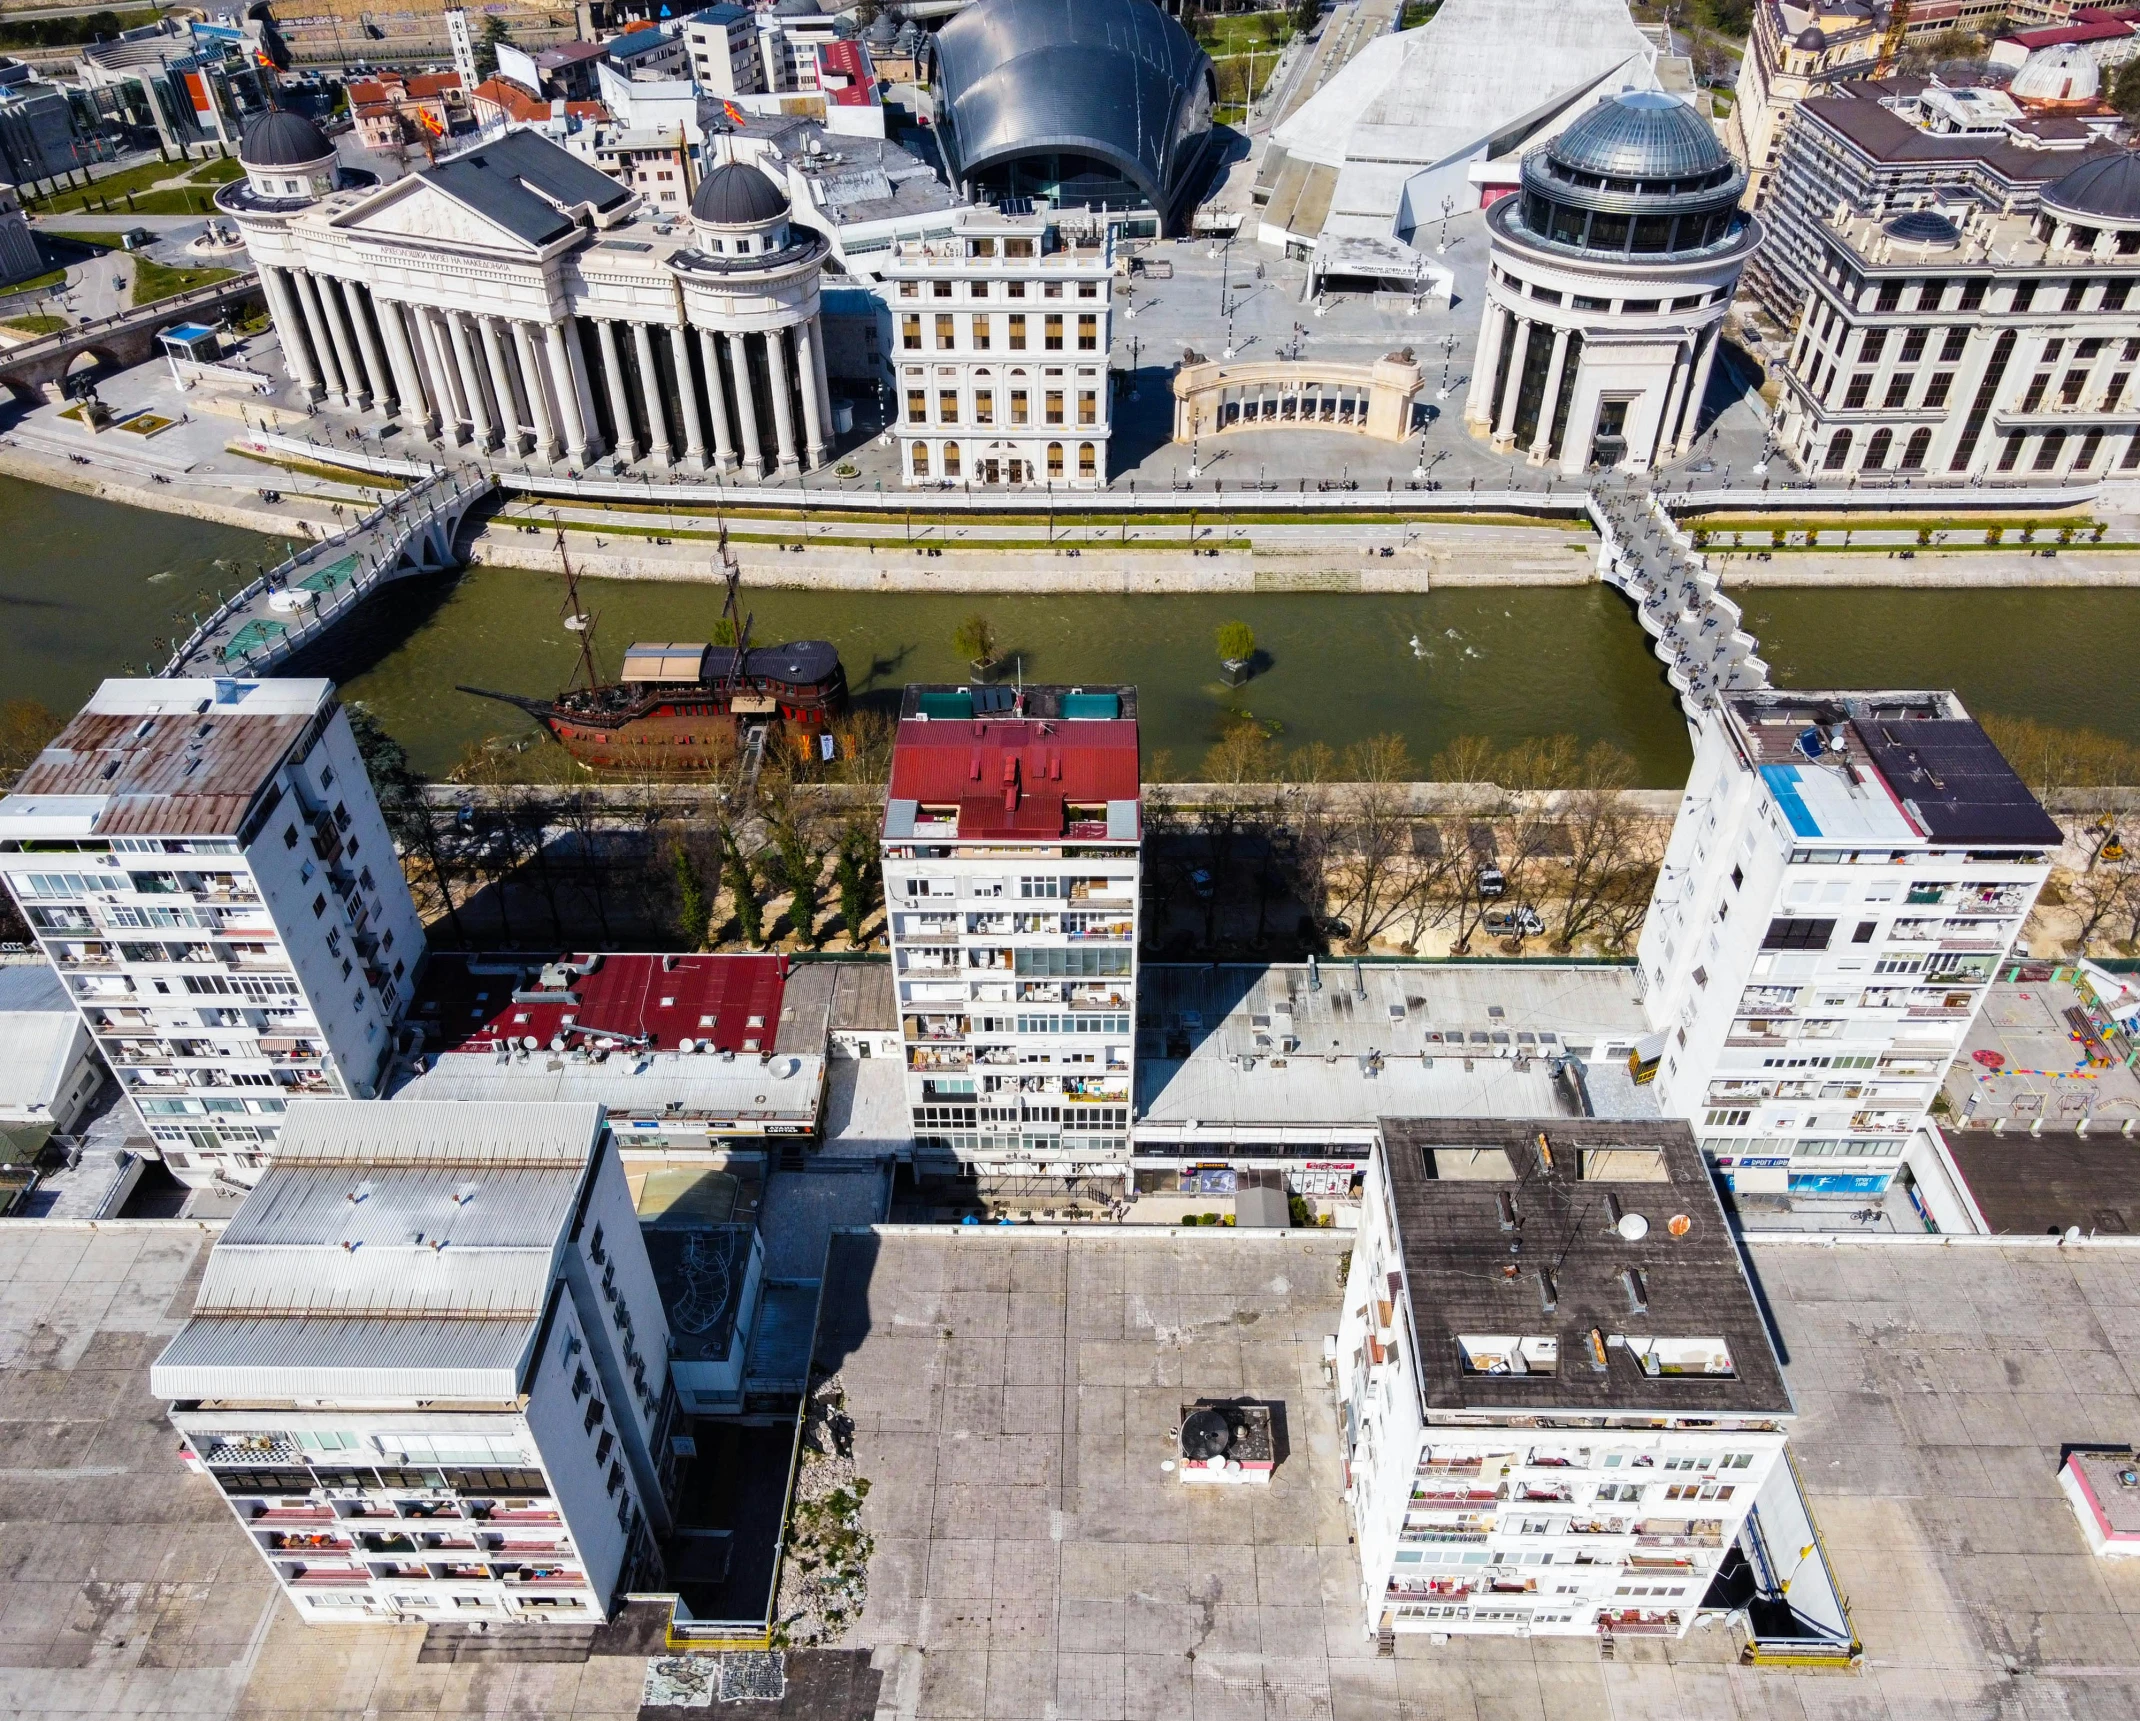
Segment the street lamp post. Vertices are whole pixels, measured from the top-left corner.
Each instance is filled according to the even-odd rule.
[[[1454,196],[1445,196],[1442,200],[1442,220],[1437,248],[1438,254],[1446,253],[1448,242],[1448,223],[1455,206]]]

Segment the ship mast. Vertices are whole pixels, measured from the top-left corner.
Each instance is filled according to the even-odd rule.
[[[725,523],[720,529],[718,550],[726,583],[724,622],[734,646],[734,654],[727,679],[726,692],[731,696],[743,690],[746,655],[749,648],[749,637],[754,617],[741,614],[739,599],[740,566],[728,541]]]
[[[565,691],[567,695],[579,689],[583,681],[588,692],[592,694],[600,687],[600,679],[594,656],[595,625],[598,617],[584,611],[581,606],[576,572],[570,565],[563,530],[559,528],[556,541],[566,585],[565,601],[560,613],[564,626],[578,634],[580,643],[579,662],[571,682]]]

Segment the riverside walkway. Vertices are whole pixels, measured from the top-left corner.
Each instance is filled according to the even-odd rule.
[[[492,492],[493,479],[480,469],[455,469],[425,476],[347,529],[298,552],[224,602],[175,652],[161,673],[168,677],[270,674],[322,636],[387,582],[460,565],[455,538],[468,511]]]

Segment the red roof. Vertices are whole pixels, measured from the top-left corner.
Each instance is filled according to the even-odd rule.
[[[548,119],[551,113],[551,101],[536,96],[517,83],[499,76],[493,76],[477,86],[471,100],[489,102],[515,121],[537,125]],[[599,121],[608,119],[607,111],[602,103],[590,101],[567,102],[567,113],[574,117]]]
[[[908,719],[899,724],[891,768],[889,799],[959,808],[957,838],[964,840],[1012,837],[1041,842],[1069,835],[1105,837],[1105,803],[1139,798],[1138,730],[1135,720]],[[1098,809],[1073,821],[1069,809]]]
[[[729,1051],[771,1051],[778,1028],[784,987],[785,960],[771,955],[712,955],[606,954],[593,958],[566,954],[554,960],[569,967],[596,960],[593,973],[567,975],[565,987],[538,985],[544,959],[529,957],[527,974],[473,971],[467,958],[440,951],[431,957],[410,1018],[427,1028],[428,1050],[478,1052],[493,1049],[504,1039],[532,1038],[543,1047],[562,1032],[573,1041],[607,1038],[652,1049],[673,1050],[686,1038]],[[501,959],[483,958],[485,968],[503,966]]]
[[[838,39],[830,42],[819,44],[816,50],[819,68],[821,92],[833,105],[867,107],[875,102],[875,75],[861,43],[845,39]],[[844,76],[848,80],[844,87],[833,87],[824,81],[827,72]]]
[[[2008,38],[2032,51],[2054,46],[2123,39],[2134,34],[2134,25],[2112,17],[2104,17],[2097,21],[2012,33]]]

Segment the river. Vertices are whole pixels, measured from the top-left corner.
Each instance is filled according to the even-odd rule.
[[[983,612],[1030,680],[1136,683],[1148,760],[1174,776],[1192,776],[1229,710],[1244,710],[1277,729],[1282,747],[1321,741],[1336,749],[1381,730],[1402,733],[1420,770],[1454,736],[1479,733],[1500,742],[1561,732],[1622,745],[1652,787],[1683,782],[1689,750],[1676,703],[1626,603],[1604,587],[1481,590],[1448,588],[1416,597],[1334,595],[1025,597],[749,591],[759,641],[825,636],[838,646],[858,696],[889,702],[904,681],[961,678],[950,636],[962,615]],[[2124,666],[2140,637],[2140,591],[1776,589],[1739,594],[1779,682],[1793,686],[1954,685],[1973,709],[2098,728],[2140,743],[2140,682]],[[185,632],[188,615],[281,554],[281,543],[244,531],[119,506],[0,477],[0,693],[71,711],[104,675],[138,673],[158,641]],[[561,591],[554,576],[481,567],[458,577],[390,586],[315,665],[375,710],[424,772],[445,772],[471,743],[532,730],[517,712],[455,691],[460,681],[528,695],[555,692],[571,674],[577,642],[559,623]],[[606,671],[632,639],[707,638],[721,607],[716,587],[592,580],[584,588]],[[1243,689],[1222,686],[1212,636],[1229,619],[1248,622],[1266,662]]]

